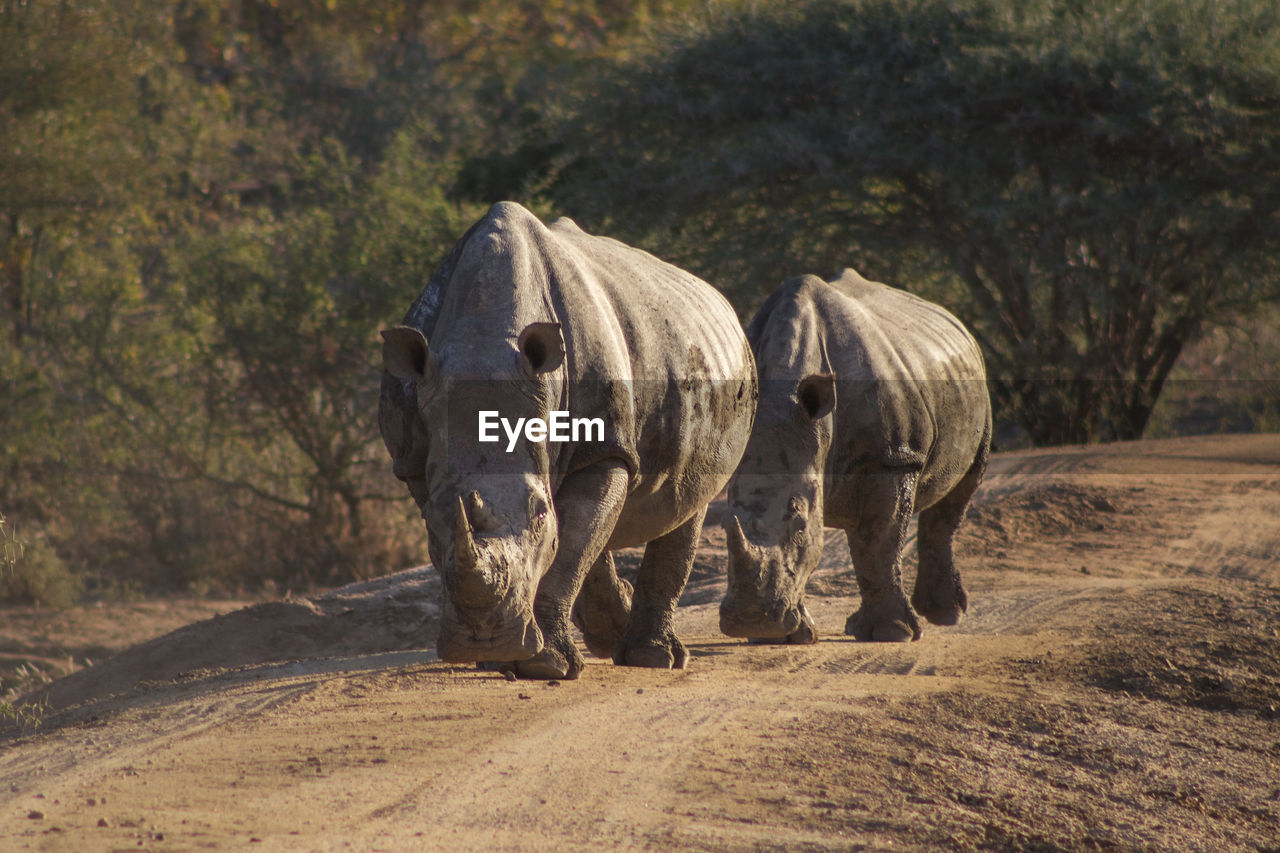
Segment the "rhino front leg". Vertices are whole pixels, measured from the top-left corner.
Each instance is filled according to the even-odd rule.
[[[922,637],[919,622],[903,591],[901,579],[901,558],[913,509],[915,486],[919,473],[913,469],[891,469],[872,476],[862,494],[863,509],[856,525],[846,531],[862,600],[859,608],[846,622],[845,633],[861,641],[906,642]]]
[[[614,664],[643,667],[684,669],[687,661],[687,651],[674,632],[674,614],[680,596],[688,579],[706,511],[704,505],[683,524],[663,536],[648,543],[638,575],[633,599],[630,624],[614,655]]]
[[[625,500],[628,480],[625,467],[619,463],[602,462],[575,473],[563,482],[555,497],[559,528],[559,546],[551,567],[540,582],[534,604],[534,615],[544,640],[544,648],[532,658],[515,662],[512,667],[520,677],[546,679],[577,678],[585,663],[571,634],[570,623],[571,608],[581,589],[587,570],[600,557],[611,535]]]
[[[986,466],[987,455],[985,448],[962,479],[944,498],[920,513],[918,528],[918,573],[911,601],[916,611],[936,625],[956,625],[967,608],[967,597],[954,561],[953,548],[954,535],[981,480]]]
[[[631,584],[617,575],[611,551],[604,551],[593,564],[585,579],[572,611],[572,622],[581,630],[588,649],[597,656],[611,658],[629,623],[633,591]]]

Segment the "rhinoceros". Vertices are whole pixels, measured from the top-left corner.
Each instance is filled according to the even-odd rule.
[[[442,660],[491,662],[529,678],[576,678],[585,664],[571,635],[570,619],[581,628],[589,650],[623,665],[683,668],[688,654],[673,629],[674,609],[688,576],[708,503],[726,485],[746,445],[754,417],[757,385],[751,351],[731,306],[711,285],[634,247],[585,232],[566,217],[545,225],[519,204],[502,201],[460,239],[399,326],[383,332],[383,380],[378,422],[396,474],[408,487],[426,522],[430,555],[443,577],[442,621],[437,649]],[[495,430],[495,423],[548,422],[556,412],[600,424],[577,434]],[[647,543],[634,588],[617,576],[610,550]],[[480,441],[482,420],[490,426],[490,441]]]
[[[845,529],[861,596],[861,605],[847,620],[844,632],[860,640],[909,641],[922,636],[917,613],[938,625],[955,625],[967,607],[967,597],[953,559],[952,538],[985,471],[992,424],[983,360],[974,339],[957,319],[937,305],[847,270],[829,282],[810,274],[783,283],[767,299],[746,330],[759,368],[760,399],[752,436],[727,493],[728,588],[719,613],[723,633],[764,642],[812,643],[818,635],[804,602],[805,585],[821,556],[825,526]],[[903,593],[900,570],[909,521],[918,512],[918,574],[910,604]]]

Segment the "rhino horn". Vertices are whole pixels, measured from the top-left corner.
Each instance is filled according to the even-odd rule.
[[[463,502],[466,507],[466,517],[470,523],[473,531],[478,530],[482,531],[493,530],[497,525],[497,520],[493,511],[484,501],[478,491],[472,490]]]
[[[463,499],[460,495],[457,501],[457,510],[455,520],[455,570],[460,573],[473,571],[477,569],[479,560],[479,555]]]
[[[475,540],[473,528],[468,516],[464,499],[459,495],[455,523],[455,553],[453,581],[450,591],[456,603],[466,607],[486,608],[495,606],[502,593],[496,578],[481,565],[479,548]]]
[[[731,514],[730,523],[726,526],[727,542],[730,553],[736,555],[744,557],[754,557],[758,549],[747,538],[736,514]]]

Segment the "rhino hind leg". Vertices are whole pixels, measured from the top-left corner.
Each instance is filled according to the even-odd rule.
[[[918,472],[910,469],[888,469],[870,477],[864,495],[864,510],[855,526],[846,530],[852,559],[862,599],[860,606],[846,621],[845,633],[860,641],[909,642],[922,637],[919,622],[903,591],[901,579],[901,559],[911,515]]]
[[[689,576],[706,512],[704,505],[683,524],[663,536],[648,543],[638,575],[633,598],[630,624],[613,657],[615,664],[642,667],[684,669],[688,659],[687,650],[674,632],[674,617],[677,604]]]
[[[617,575],[611,552],[605,550],[593,564],[586,577],[571,613],[572,622],[582,632],[585,644],[595,656],[611,659],[629,624],[633,592],[631,584]]]
[[[911,601],[916,611],[935,625],[957,625],[967,609],[967,596],[954,561],[953,546],[954,536],[979,485],[986,467],[987,455],[985,446],[967,473],[953,489],[938,502],[920,513],[918,529],[918,573]]]

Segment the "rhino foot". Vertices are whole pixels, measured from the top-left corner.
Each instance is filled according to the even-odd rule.
[[[546,646],[531,658],[517,661],[501,663],[493,668],[506,673],[512,673],[519,678],[534,680],[572,680],[578,678],[585,665],[583,657],[571,643],[567,648],[555,648],[550,645]]]
[[[920,639],[922,633],[917,617],[905,600],[898,595],[895,600],[875,599],[865,600],[860,608],[848,618],[845,628],[846,634],[864,642],[908,642]]]
[[[665,669],[685,669],[688,659],[687,650],[681,641],[670,631],[656,639],[636,640],[624,639],[619,645],[613,656],[614,664],[619,665]]]
[[[967,609],[967,596],[963,588],[957,583],[954,587],[942,590],[932,589],[923,590],[918,588],[914,591],[911,602],[916,612],[923,616],[931,623],[942,626],[952,626],[958,624]]]
[[[633,589],[630,583],[619,577],[617,587],[602,590],[599,586],[584,587],[573,607],[571,615],[572,622],[582,633],[585,644],[592,654],[607,659],[613,656],[629,625]]]
[[[805,645],[812,644],[816,644],[818,640],[818,633],[806,613],[806,616],[800,627],[795,631],[788,635],[787,640],[788,644],[800,644]]]

